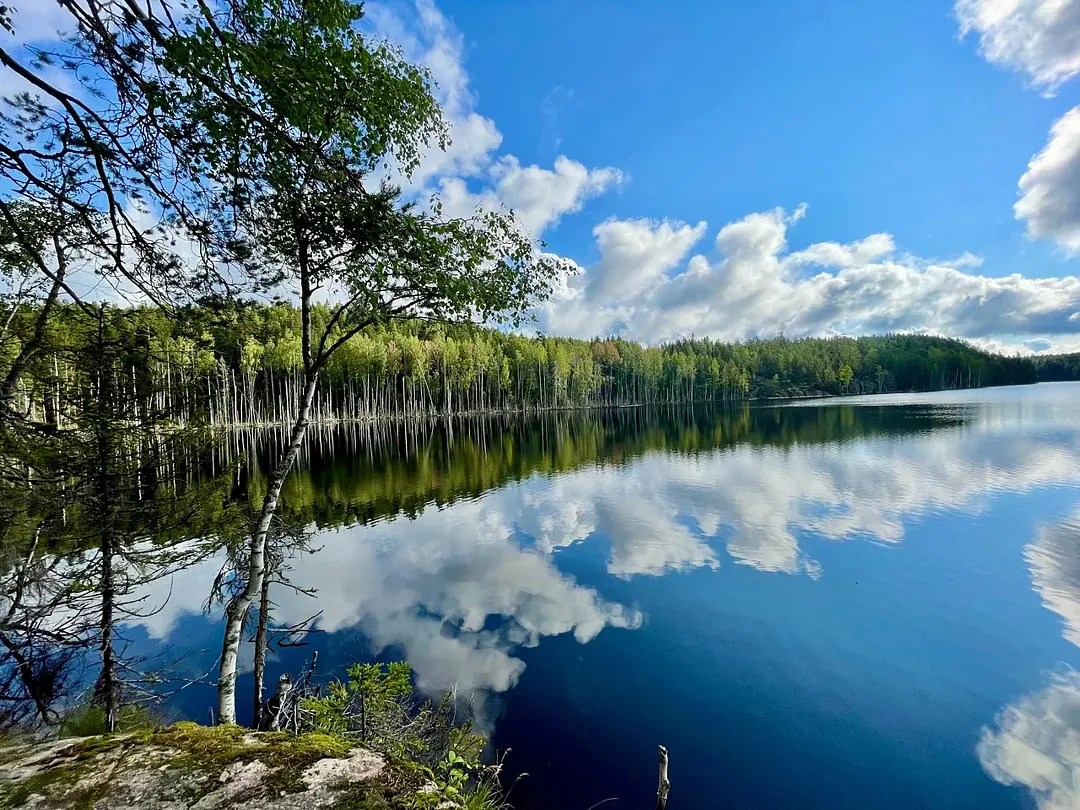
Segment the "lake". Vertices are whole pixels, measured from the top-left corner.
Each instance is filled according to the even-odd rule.
[[[1066,808],[1080,805],[1080,519],[1080,383],[799,402],[787,406],[566,413],[535,420],[495,419],[316,430],[285,494],[285,515],[313,529],[313,552],[290,560],[290,579],[316,595],[277,588],[275,620],[289,625],[322,611],[311,646],[273,650],[267,680],[295,671],[317,648],[324,677],[355,661],[408,659],[424,692],[454,691],[500,751],[508,748],[507,773],[527,772],[510,797],[519,809],[570,808],[650,808],[655,805],[657,743],[671,751],[671,808]],[[127,631],[142,648],[184,654],[191,674],[212,667],[221,624],[201,610],[220,561],[209,561],[156,586],[151,596],[166,607]],[[235,437],[233,453],[247,449],[247,470],[236,483],[257,493],[266,456],[279,435]],[[212,690],[198,686],[180,693],[175,711],[206,721]],[[239,684],[239,706],[249,708],[249,676]]]

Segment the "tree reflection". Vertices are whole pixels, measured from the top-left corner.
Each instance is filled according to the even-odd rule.
[[[506,691],[525,668],[518,649],[567,632],[584,644],[606,628],[635,629],[645,618],[635,607],[612,600],[566,573],[558,555],[579,543],[606,550],[605,573],[623,580],[741,564],[763,571],[819,577],[828,573],[802,547],[805,537],[898,543],[911,516],[942,510],[980,510],[991,493],[1080,480],[1076,447],[1058,435],[1016,429],[1008,420],[982,420],[977,408],[889,407],[829,407],[583,411],[544,418],[361,423],[315,430],[300,466],[286,484],[279,561],[292,587],[275,586],[272,597],[276,627],[296,627],[318,612],[318,628],[330,633],[357,628],[375,650],[391,650],[410,659],[421,687],[434,693],[454,688],[480,696]],[[262,498],[265,460],[274,456],[275,434],[233,433],[214,454],[170,444],[149,457],[160,469],[141,473],[147,485],[140,500],[125,500],[124,549],[153,538],[157,549],[185,550],[191,541],[222,540],[222,550],[204,563],[130,581],[132,601],[152,608],[119,621],[166,645],[183,618],[202,612],[210,593],[227,589],[243,548],[246,515]],[[72,518],[64,546],[51,545],[41,558],[84,559],[93,538]],[[8,571],[17,576],[18,558],[10,559]]]
[[[554,476],[587,467],[623,466],[652,452],[695,456],[734,446],[783,447],[852,441],[874,436],[911,434],[963,424],[970,415],[923,406],[903,408],[857,408],[846,406],[792,408],[752,408],[746,405],[734,408],[638,408],[568,412],[533,418],[506,417],[401,422],[383,421],[320,427],[310,435],[300,467],[284,486],[282,512],[292,524],[311,524],[321,528],[369,522],[397,514],[416,515],[429,504],[446,505],[534,476]],[[223,467],[242,455],[247,461],[246,475],[238,482],[236,495],[258,504],[265,490],[265,470],[284,434],[266,431],[233,434],[215,464]]]
[[[433,693],[456,687],[462,694],[488,695],[510,689],[525,668],[518,649],[567,632],[584,644],[606,628],[635,629],[645,618],[632,606],[604,597],[601,584],[585,585],[567,573],[560,554],[574,545],[607,554],[602,570],[614,578],[656,577],[735,563],[768,572],[818,577],[829,574],[801,547],[807,536],[839,541],[860,539],[891,544],[903,541],[906,520],[925,513],[984,509],[988,494],[1080,479],[1077,452],[1057,434],[1017,431],[1008,420],[970,423],[965,410],[905,409],[742,409],[732,412],[622,412],[568,415],[558,420],[367,426],[327,431],[314,438],[285,510],[298,523],[323,527],[311,542],[320,552],[292,560],[294,583],[318,590],[314,600],[286,589],[275,590],[275,620],[288,627],[320,610],[319,627],[329,633],[358,630],[371,648],[409,658],[421,684]],[[213,582],[217,567],[209,565],[178,576],[169,610],[143,623],[153,637],[165,640]],[[247,451],[253,467],[234,482],[234,498],[258,497],[257,446]]]

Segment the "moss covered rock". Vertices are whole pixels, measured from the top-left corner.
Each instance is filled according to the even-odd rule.
[[[382,787],[390,775],[384,757],[337,738],[318,734],[294,735],[281,732],[257,734],[235,727],[205,727],[182,722],[159,731],[73,739],[0,748],[0,810],[25,807],[34,810],[162,810],[304,810],[385,806]]]

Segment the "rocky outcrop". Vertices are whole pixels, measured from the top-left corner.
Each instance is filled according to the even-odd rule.
[[[31,810],[260,810],[318,810],[334,808],[387,808],[385,797],[389,783],[399,782],[383,757],[365,749],[352,747],[337,738],[314,734],[296,736],[280,732],[257,734],[233,727],[208,728],[185,723],[155,732],[74,739],[0,748],[0,808],[27,808]]]

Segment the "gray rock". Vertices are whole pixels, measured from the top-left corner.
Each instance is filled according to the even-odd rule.
[[[198,748],[177,748],[163,743],[167,736],[117,736],[108,738],[83,738],[0,749],[0,808],[24,807],[30,810],[228,810],[327,810],[344,802],[350,787],[372,785],[388,765],[383,757],[365,749],[355,747],[344,756],[317,758],[293,772],[273,755],[280,738],[263,743],[258,735],[249,735],[235,740],[237,750],[247,749],[242,758],[228,764],[200,762]]]

